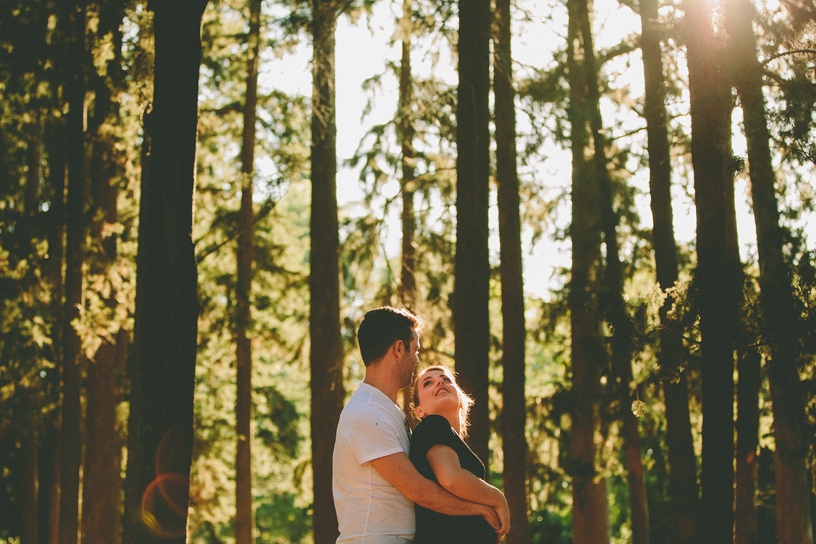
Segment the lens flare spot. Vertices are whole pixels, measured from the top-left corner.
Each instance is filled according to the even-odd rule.
[[[180,473],[166,473],[158,476],[146,489],[143,496],[141,506],[141,517],[146,526],[155,534],[162,538],[179,538],[186,534],[187,509],[189,488],[189,479]]]

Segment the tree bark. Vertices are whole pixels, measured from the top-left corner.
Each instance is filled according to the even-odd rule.
[[[755,347],[746,346],[747,342],[742,341],[738,353],[737,419],[736,424],[737,436],[736,445],[735,500],[734,544],[755,544],[757,539],[756,502],[760,413],[759,398],[762,383],[761,370],[761,356]]]
[[[456,241],[453,316],[455,339],[455,362],[461,388],[473,398],[469,443],[475,454],[489,467],[490,458],[488,445],[490,433],[489,398],[489,360],[490,338],[488,301],[489,291],[488,219],[490,159],[489,122],[490,61],[489,46],[491,34],[490,0],[461,0],[459,4],[459,41],[457,46],[459,83],[457,93],[457,139]]]
[[[566,470],[572,480],[573,512],[573,543],[578,544],[606,544],[610,540],[606,478],[598,476],[596,468],[594,435],[598,421],[596,401],[599,395],[601,369],[605,364],[605,355],[601,337],[598,303],[595,293],[599,292],[599,280],[601,263],[600,246],[601,236],[597,181],[595,172],[586,158],[586,151],[589,146],[589,121],[586,82],[580,62],[583,53],[580,27],[581,9],[586,9],[586,4],[577,0],[572,0],[567,3],[568,13],[567,75],[569,84],[569,103],[567,112],[570,124],[570,142],[572,154],[571,226],[572,260],[568,303],[570,312],[571,342],[572,397],[569,454]]]
[[[67,15],[70,40],[71,60],[70,75],[65,88],[65,93],[69,108],[66,122],[68,182],[66,207],[65,302],[62,327],[63,356],[60,437],[60,493],[59,544],[76,544],[78,538],[80,473],[82,451],[81,428],[81,390],[82,358],[81,341],[71,322],[79,316],[79,305],[82,299],[83,278],[82,273],[85,239],[84,211],[86,196],[84,135],[85,105],[85,86],[84,65],[86,53],[85,46],[85,5],[81,0],[74,4]]]
[[[692,134],[692,155],[697,221],[697,297],[700,316],[703,419],[703,447],[701,477],[701,517],[697,535],[701,542],[719,543],[733,540],[734,430],[734,345],[737,301],[741,286],[737,279],[729,240],[730,222],[734,212],[728,209],[729,195],[733,195],[733,186],[727,168],[730,151],[730,98],[719,61],[722,52],[713,33],[711,5],[701,0],[685,0],[686,30]]]
[[[512,530],[507,537],[508,544],[522,544],[529,541],[529,529],[526,478],[527,441],[526,436],[525,352],[526,332],[524,306],[523,274],[519,185],[517,170],[515,105],[515,91],[513,85],[511,38],[511,12],[509,0],[496,0],[494,14],[494,45],[493,58],[495,110],[496,172],[500,240],[503,349],[502,365],[503,369],[502,397],[503,403],[501,416],[504,472],[503,477],[504,489],[510,509]]]
[[[401,145],[401,182],[402,204],[401,220],[402,232],[402,259],[399,294],[402,305],[412,312],[416,312],[417,293],[415,273],[416,263],[415,233],[416,221],[414,204],[415,180],[415,166],[413,110],[414,99],[411,60],[411,40],[413,33],[413,21],[412,14],[413,0],[403,0],[403,12],[399,23],[402,35],[399,88],[399,134]],[[409,422],[413,425],[415,418],[411,405],[409,388],[403,388],[403,409]],[[414,379],[419,370],[415,368]]]
[[[678,278],[677,250],[673,227],[673,214],[671,198],[671,170],[670,149],[665,100],[665,83],[658,17],[658,4],[656,0],[640,0],[640,12],[642,28],[641,41],[645,83],[644,112],[647,124],[651,205],[653,221],[653,243],[657,279],[661,289],[666,292],[674,286]],[[678,544],[691,544],[695,543],[699,506],[699,493],[697,481],[697,465],[690,420],[687,378],[686,370],[683,366],[684,355],[682,326],[670,312],[675,302],[674,296],[667,295],[659,311],[660,325],[660,343],[658,361],[666,377],[662,380],[666,417],[666,428],[670,479],[669,486],[677,527]]]
[[[311,426],[314,505],[313,524],[315,544],[332,544],[339,534],[332,493],[332,457],[336,428],[345,398],[343,382],[343,350],[340,326],[340,302],[338,216],[336,177],[337,160],[336,155],[335,57],[336,5],[332,0],[313,0],[313,57],[312,142],[311,169],[312,183],[310,233],[311,242],[309,287],[310,295]]]
[[[103,340],[87,370],[86,429],[85,437],[86,449],[83,472],[82,525],[82,544],[118,544],[120,531],[121,453],[116,434],[117,407],[120,397],[117,385],[121,369],[118,359],[117,334]],[[107,64],[107,79],[98,75],[95,80],[94,116],[90,123],[93,135],[93,153],[91,162],[92,204],[101,218],[94,226],[95,247],[99,249],[91,264],[94,274],[107,275],[117,261],[117,236],[106,229],[119,221],[117,206],[118,192],[118,181],[124,174],[122,158],[116,148],[116,141],[103,125],[117,126],[120,119],[116,95],[122,89],[123,77],[121,52],[122,34],[120,29],[124,8],[123,4],[110,2],[103,5],[99,13],[98,36],[112,35],[114,56]],[[104,303],[113,314],[117,305],[116,289],[112,287]]]
[[[185,542],[193,435],[193,418],[198,311],[196,263],[191,235],[192,229],[197,117],[198,76],[201,57],[201,19],[207,0],[152,0],[147,6],[154,14],[155,56],[153,107],[147,132],[150,145],[149,170],[142,175],[139,233],[134,351],[131,369],[131,414],[129,420],[124,542],[130,544]]]
[[[235,530],[236,544],[249,544],[253,543],[252,473],[251,450],[252,430],[251,426],[253,406],[252,397],[252,353],[249,332],[252,323],[250,298],[253,275],[253,195],[258,73],[260,45],[261,0],[252,0],[250,4],[248,45],[247,76],[241,157],[242,187],[238,225],[237,276],[236,296],[237,302],[236,331],[236,371],[237,375],[236,412],[237,453],[236,460],[236,507]]]
[[[752,23],[755,11],[751,3],[744,0],[732,0],[727,3],[726,22],[732,41],[733,53],[730,57],[734,81],[742,105],[747,146],[752,200],[757,236],[759,258],[763,337],[768,341],[770,356],[767,364],[774,420],[777,534],[780,544],[809,544],[813,543],[810,497],[812,491],[808,480],[807,453],[809,448],[807,438],[806,396],[799,374],[801,364],[800,339],[797,333],[800,329],[791,288],[792,282],[783,251],[784,242],[779,222],[779,214],[775,186],[776,182],[770,150],[770,136],[762,84],[762,69],[757,57],[757,48]]]

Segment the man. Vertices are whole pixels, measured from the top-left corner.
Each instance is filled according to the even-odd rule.
[[[409,312],[388,307],[382,307],[367,312],[358,329],[358,342],[366,371],[365,378],[340,415],[333,457],[333,495],[338,517],[340,535],[337,544],[400,544],[412,541],[415,530],[414,503],[446,515],[482,515],[501,536],[507,533],[493,508],[460,499],[419,474],[408,457],[410,431],[403,411],[397,404],[398,390],[410,384],[414,370],[419,364],[418,353],[420,346],[418,330],[423,326],[421,320]]]

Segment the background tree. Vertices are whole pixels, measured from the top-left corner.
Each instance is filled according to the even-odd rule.
[[[256,130],[255,132],[260,46],[260,33],[262,1],[254,0],[249,3],[249,32],[247,38],[247,69],[241,154],[241,206],[238,219],[237,276],[236,294],[237,304],[236,333],[236,372],[237,376],[236,409],[237,456],[236,461],[236,515],[235,526],[236,544],[248,544],[252,543],[253,509],[251,446],[252,430],[251,426],[253,402],[252,397],[252,348],[249,333],[252,321],[251,312],[251,292],[253,272],[253,188],[255,172],[254,163]]]
[[[65,93],[69,109],[66,122],[68,181],[66,203],[65,293],[62,340],[63,344],[60,435],[60,477],[59,542],[67,544],[77,543],[79,528],[79,512],[80,472],[82,451],[81,430],[82,423],[81,392],[83,354],[81,348],[81,340],[72,322],[79,317],[79,307],[82,301],[86,195],[84,127],[85,119],[86,6],[83,0],[69,5],[65,15],[71,62]]]
[[[126,322],[127,310],[120,307],[118,299],[126,300],[121,272],[117,270],[119,226],[118,199],[120,185],[124,176],[126,158],[120,137],[113,128],[122,124],[119,101],[125,90],[121,27],[124,14],[124,2],[105,2],[99,6],[97,27],[92,41],[95,49],[110,44],[113,54],[103,67],[105,75],[99,75],[95,69],[90,80],[94,92],[93,115],[89,121],[89,131],[92,135],[91,178],[91,209],[95,212],[91,238],[97,251],[89,254],[90,267],[94,273],[91,292],[86,297],[86,315],[100,313],[102,318],[93,331],[104,331],[96,344],[85,333],[86,354],[95,350],[87,366],[85,455],[83,471],[81,541],[85,544],[118,542],[120,533],[121,479],[121,445],[117,430],[117,408],[122,396],[120,385],[124,374],[129,335]]]
[[[193,412],[198,304],[195,255],[191,237],[196,145],[198,76],[201,59],[201,19],[207,0],[184,3],[157,1],[148,4],[154,15],[155,57],[153,103],[148,128],[150,156],[149,170],[142,176],[137,273],[135,352],[130,371],[131,389],[124,529],[124,543],[185,542],[193,434]]]
[[[677,527],[678,544],[688,544],[695,542],[699,503],[699,492],[697,482],[697,465],[689,413],[688,364],[683,344],[683,324],[672,310],[678,299],[671,293],[678,281],[678,251],[674,233],[674,217],[672,205],[672,170],[666,99],[666,87],[659,21],[658,3],[653,0],[640,0],[641,46],[644,69],[644,116],[647,124],[650,200],[653,224],[653,245],[657,282],[666,295],[659,311],[660,330],[658,360],[665,376],[662,380],[666,422],[666,437],[670,470],[670,488]]]
[[[506,540],[511,544],[529,542],[527,487],[527,459],[525,375],[526,336],[519,186],[517,168],[515,98],[513,81],[511,34],[511,13],[509,0],[496,0],[494,8],[493,86],[495,102],[496,173],[501,262],[500,266],[502,303],[502,367],[503,371],[501,429],[504,463],[503,478],[505,491],[510,509],[512,530]]]
[[[311,180],[312,184],[310,234],[311,241],[309,287],[310,295],[310,339],[312,467],[314,478],[314,519],[321,520],[313,526],[316,544],[329,544],[335,541],[338,534],[335,509],[332,496],[331,460],[337,423],[345,398],[343,382],[343,348],[340,324],[339,254],[336,172],[337,167],[336,150],[335,73],[335,37],[338,5],[332,0],[312,0],[313,71]]]
[[[490,156],[489,113],[491,13],[489,0],[464,0],[459,3],[458,66],[456,157],[456,242],[454,291],[452,304],[454,328],[456,369],[462,389],[474,399],[468,443],[478,457],[489,467],[490,453],[488,445],[490,433],[489,368],[490,335],[488,302],[490,271],[488,255],[488,223]]]
[[[767,364],[774,418],[777,529],[779,542],[813,542],[810,498],[812,491],[807,475],[806,458],[804,399],[799,374],[801,359],[799,325],[791,288],[791,278],[784,254],[785,242],[780,224],[776,192],[776,182],[769,144],[770,140],[761,72],[753,29],[753,7],[749,2],[731,1],[726,4],[726,21],[732,45],[732,72],[735,86],[742,104],[745,129],[759,260],[762,315],[762,333],[770,348],[770,356]]]
[[[572,157],[571,223],[572,263],[569,286],[569,304],[571,347],[570,357],[572,378],[570,415],[569,458],[566,470],[572,480],[573,510],[572,533],[575,544],[591,544],[609,542],[607,483],[605,478],[596,473],[595,431],[598,424],[597,407],[601,373],[605,356],[602,344],[597,296],[601,271],[600,241],[601,231],[597,176],[586,154],[590,139],[589,113],[590,108],[587,84],[582,65],[585,60],[587,44],[581,23],[588,15],[586,2],[573,0],[567,3],[569,17],[567,52],[567,76],[569,84],[569,104],[567,112],[570,125],[570,142]]]
[[[720,63],[721,50],[712,26],[712,7],[707,4],[692,0],[685,3],[685,35],[688,59],[691,127],[691,140],[697,222],[697,294],[700,319],[703,419],[703,447],[701,473],[701,516],[697,534],[707,542],[720,542],[733,537],[734,429],[734,350],[738,281],[729,245],[730,217],[728,202],[733,202],[733,182],[728,169],[730,154],[730,95]]]

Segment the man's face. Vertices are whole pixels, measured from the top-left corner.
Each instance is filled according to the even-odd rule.
[[[398,376],[402,387],[409,385],[411,383],[414,371],[419,364],[418,352],[420,347],[419,335],[415,329],[412,329],[412,338],[409,344],[404,347],[401,359],[397,367]]]

